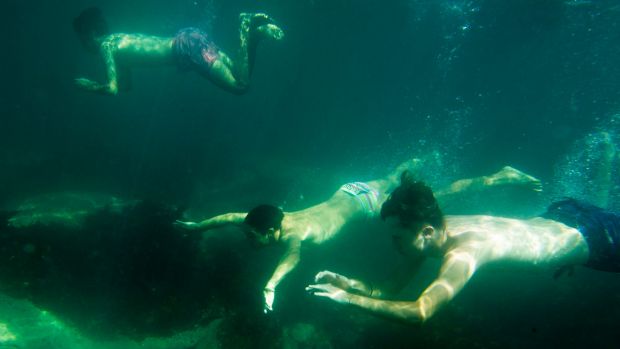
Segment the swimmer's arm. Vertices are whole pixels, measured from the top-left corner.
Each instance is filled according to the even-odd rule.
[[[198,222],[186,222],[177,220],[174,224],[176,226],[186,230],[197,231],[199,232],[217,228],[228,225],[241,225],[243,222],[247,213],[228,213],[220,215]]]
[[[267,284],[266,283],[265,289],[274,290],[279,284],[286,275],[295,268],[298,263],[300,259],[301,240],[295,238],[291,238],[286,241],[287,245],[287,248],[284,254],[281,258],[275,270]]]
[[[317,273],[314,280],[315,284],[330,284],[347,292],[373,298],[382,298],[394,295],[404,288],[410,281],[416,273],[424,260],[424,257],[418,257],[405,261],[391,276],[388,281],[380,284],[378,283],[366,282],[341,275],[327,270]]]
[[[411,323],[421,323],[432,317],[439,308],[453,299],[456,294],[460,291],[473,275],[475,264],[473,257],[468,252],[451,252],[442,265],[440,273],[437,279],[430,284],[416,301],[392,301],[382,300],[351,294],[345,297],[343,303],[348,303],[375,314]]]
[[[116,95],[118,92],[118,88],[117,69],[116,64],[111,46],[111,44],[103,43],[102,46],[101,51],[106,67],[106,72],[108,83],[104,84],[99,83],[86,78],[79,78],[75,79],[75,84],[80,88],[88,91],[101,93],[104,94]]]
[[[266,313],[273,311],[273,304],[275,297],[275,289],[286,275],[296,267],[300,259],[300,253],[301,241],[298,239],[292,238],[286,241],[287,245],[287,250],[280,260],[278,265],[272,276],[266,285],[263,290],[264,302],[264,306],[263,311]]]

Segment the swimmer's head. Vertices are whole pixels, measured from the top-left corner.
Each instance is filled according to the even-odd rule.
[[[430,187],[421,182],[415,181],[409,172],[405,171],[401,176],[401,185],[394,190],[381,208],[381,218],[393,227],[393,238],[395,246],[400,252],[405,254],[417,250],[421,252],[430,251],[442,244],[445,240],[444,230],[445,226],[444,217]]]
[[[252,209],[246,216],[244,222],[244,230],[251,242],[261,245],[266,245],[276,240],[279,233],[284,215],[283,211],[278,207],[270,205],[259,205]]]
[[[81,14],[73,20],[73,27],[80,40],[86,49],[90,52],[97,53],[99,49],[99,44],[97,40],[109,33],[108,25],[104,18],[100,9],[96,7],[91,7],[79,13]]]

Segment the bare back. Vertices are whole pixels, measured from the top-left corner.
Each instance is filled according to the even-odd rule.
[[[346,223],[353,220],[357,217],[366,214],[359,202],[352,196],[340,190],[339,190],[327,201],[304,210],[288,213],[283,222],[283,232],[284,236],[294,236],[303,241],[307,240],[318,244],[331,239],[337,234]]]
[[[446,255],[457,252],[464,252],[472,257],[477,267],[490,262],[524,262],[535,265],[551,265],[582,264],[587,261],[589,254],[588,246],[582,234],[576,229],[559,222],[538,217],[532,219],[524,220],[487,216],[448,216],[446,220],[450,242]]]

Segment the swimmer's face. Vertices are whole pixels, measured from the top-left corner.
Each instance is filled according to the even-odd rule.
[[[385,220],[389,227],[392,240],[394,246],[398,252],[404,255],[412,254],[416,252],[414,248],[414,242],[416,234],[410,228],[403,225],[397,217],[390,217]]]
[[[418,229],[413,229],[407,226],[404,226],[397,217],[390,217],[386,219],[386,223],[390,226],[390,231],[393,243],[398,252],[404,255],[416,255],[428,253],[437,245],[436,240],[438,237],[437,231],[431,226],[427,224]]]
[[[255,230],[254,228],[244,224],[243,228],[244,232],[248,238],[251,244],[255,247],[260,247],[270,245],[276,241],[275,236],[276,231],[270,228],[267,234],[262,234]]]

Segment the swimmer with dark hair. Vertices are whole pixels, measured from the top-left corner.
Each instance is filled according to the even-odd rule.
[[[413,174],[417,174],[423,169],[422,161],[415,159],[403,163],[389,175],[382,179],[366,182],[356,182],[344,184],[326,201],[314,206],[295,212],[283,212],[280,208],[269,205],[259,205],[247,213],[226,213],[197,223],[178,221],[175,224],[184,230],[203,231],[229,225],[239,226],[254,245],[261,246],[275,244],[284,244],[287,248],[271,277],[266,284],[263,291],[264,299],[264,313],[272,311],[276,288],[287,274],[295,268],[300,260],[300,250],[302,242],[321,244],[334,238],[344,225],[353,221],[377,217],[381,207],[392,191],[398,186],[400,173],[406,170]],[[517,186],[536,191],[540,191],[542,187],[539,180],[511,167],[504,167],[502,170],[489,176],[458,180],[440,191],[438,195],[446,203],[458,193],[475,193],[491,188],[506,186]]]
[[[216,46],[210,35],[200,29],[191,27],[179,30],[174,37],[162,37],[142,34],[110,33],[106,22],[100,10],[94,7],[83,11],[73,22],[74,29],[83,45],[88,51],[101,55],[106,67],[107,82],[101,83],[83,77],[75,79],[76,86],[83,90],[115,96],[119,91],[129,87],[129,68],[136,66],[155,65],[176,65],[182,70],[193,70],[220,87],[235,94],[243,94],[248,90],[250,77],[253,68],[257,46],[263,40],[281,40],[285,34],[265,13],[240,13],[240,43],[238,56],[236,62]]]
[[[543,215],[529,219],[517,219],[485,215],[444,216],[432,189],[404,173],[399,186],[382,205],[380,215],[390,228],[390,234],[397,252],[409,257],[408,262],[390,279],[382,283],[371,283],[346,277],[330,271],[319,272],[315,277],[314,283],[305,289],[312,294],[340,303],[360,308],[376,315],[412,323],[420,323],[429,319],[456,296],[478,271],[491,264],[508,268],[528,265],[544,268],[564,269],[579,265],[602,271],[620,272],[620,215],[578,200],[568,198],[551,204]],[[438,258],[442,260],[438,276],[426,288],[416,300],[395,300],[395,295],[411,281],[425,258]]]

